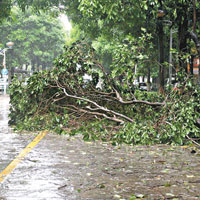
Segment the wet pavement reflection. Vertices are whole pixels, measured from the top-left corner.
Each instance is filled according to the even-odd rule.
[[[73,137],[65,136],[59,136],[49,132],[26,157],[18,164],[16,168],[0,185],[0,200],[89,200],[136,199],[183,199],[187,200],[200,199],[200,156],[198,154],[191,154],[190,148],[184,147],[173,147],[165,145],[147,146],[135,146],[133,147],[124,145],[116,147],[106,143],[98,142],[84,142],[80,136]],[[14,133],[12,129],[8,126],[8,116],[9,98],[0,96],[0,170],[2,171],[36,136],[36,134],[30,133]]]

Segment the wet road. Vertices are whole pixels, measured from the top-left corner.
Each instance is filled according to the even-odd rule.
[[[137,199],[180,199],[191,200],[200,199],[200,157],[198,153],[192,155],[189,148],[165,146],[142,146],[132,147],[128,146],[114,147],[109,144],[98,142],[83,142],[81,137],[58,136],[49,132],[26,157],[20,162],[12,173],[8,175],[4,181],[0,185],[0,200],[86,200]],[[0,169],[1,172],[38,134],[18,133],[14,133],[7,123],[8,119],[8,106],[9,98],[0,96]]]

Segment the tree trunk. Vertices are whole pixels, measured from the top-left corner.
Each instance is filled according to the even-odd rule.
[[[164,92],[164,65],[163,67],[164,59],[164,43],[163,38],[164,40],[164,34],[162,20],[160,19],[158,23],[158,29],[159,45],[159,53],[160,51],[159,58],[159,65],[160,63],[159,72],[159,91],[162,95]]]
[[[147,84],[147,88],[148,86],[147,90],[150,91],[151,86],[150,79],[150,66],[148,66],[148,71]]]
[[[37,70],[39,73],[40,69],[40,65],[37,65]]]
[[[47,63],[46,65],[46,63],[42,63],[42,70],[46,70]]]
[[[198,37],[198,35],[196,33],[196,22],[197,18],[196,7],[196,0],[193,0],[193,30],[194,31],[190,32],[191,39],[192,38],[195,43],[196,48],[198,53],[199,59],[200,57],[200,43]]]
[[[178,29],[179,45],[179,49],[183,54],[187,52],[187,47],[188,31],[188,5],[182,5],[177,11],[177,16],[178,20],[180,23],[178,25]],[[180,70],[185,70],[183,71],[187,72],[187,64],[181,57],[179,62],[180,68]]]
[[[163,23],[163,19],[162,19],[164,15],[163,15],[159,15],[158,18],[158,22],[157,26],[159,46],[159,66],[160,64],[159,69],[159,92],[162,94],[164,94],[164,65],[163,67],[164,61],[164,40],[163,42],[164,36]],[[163,12],[163,14],[164,14],[163,9],[163,1],[161,0],[159,0],[159,4],[160,4],[159,10]]]
[[[193,32],[197,31],[196,30],[196,18],[197,20],[196,11],[196,0],[193,0]]]
[[[32,62],[31,68],[34,73],[35,71],[35,64],[36,63]]]

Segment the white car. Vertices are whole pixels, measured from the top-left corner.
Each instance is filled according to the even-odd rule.
[[[148,90],[147,83],[143,82],[140,82],[139,85],[139,89],[145,91],[147,91]]]

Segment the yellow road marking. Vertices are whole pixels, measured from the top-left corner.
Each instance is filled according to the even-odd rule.
[[[13,171],[16,167],[18,163],[19,164],[24,158],[42,139],[47,133],[47,131],[44,131],[40,132],[36,138],[20,153],[5,169],[0,173],[0,183],[3,182],[3,181],[6,177],[8,175],[13,172]]]

